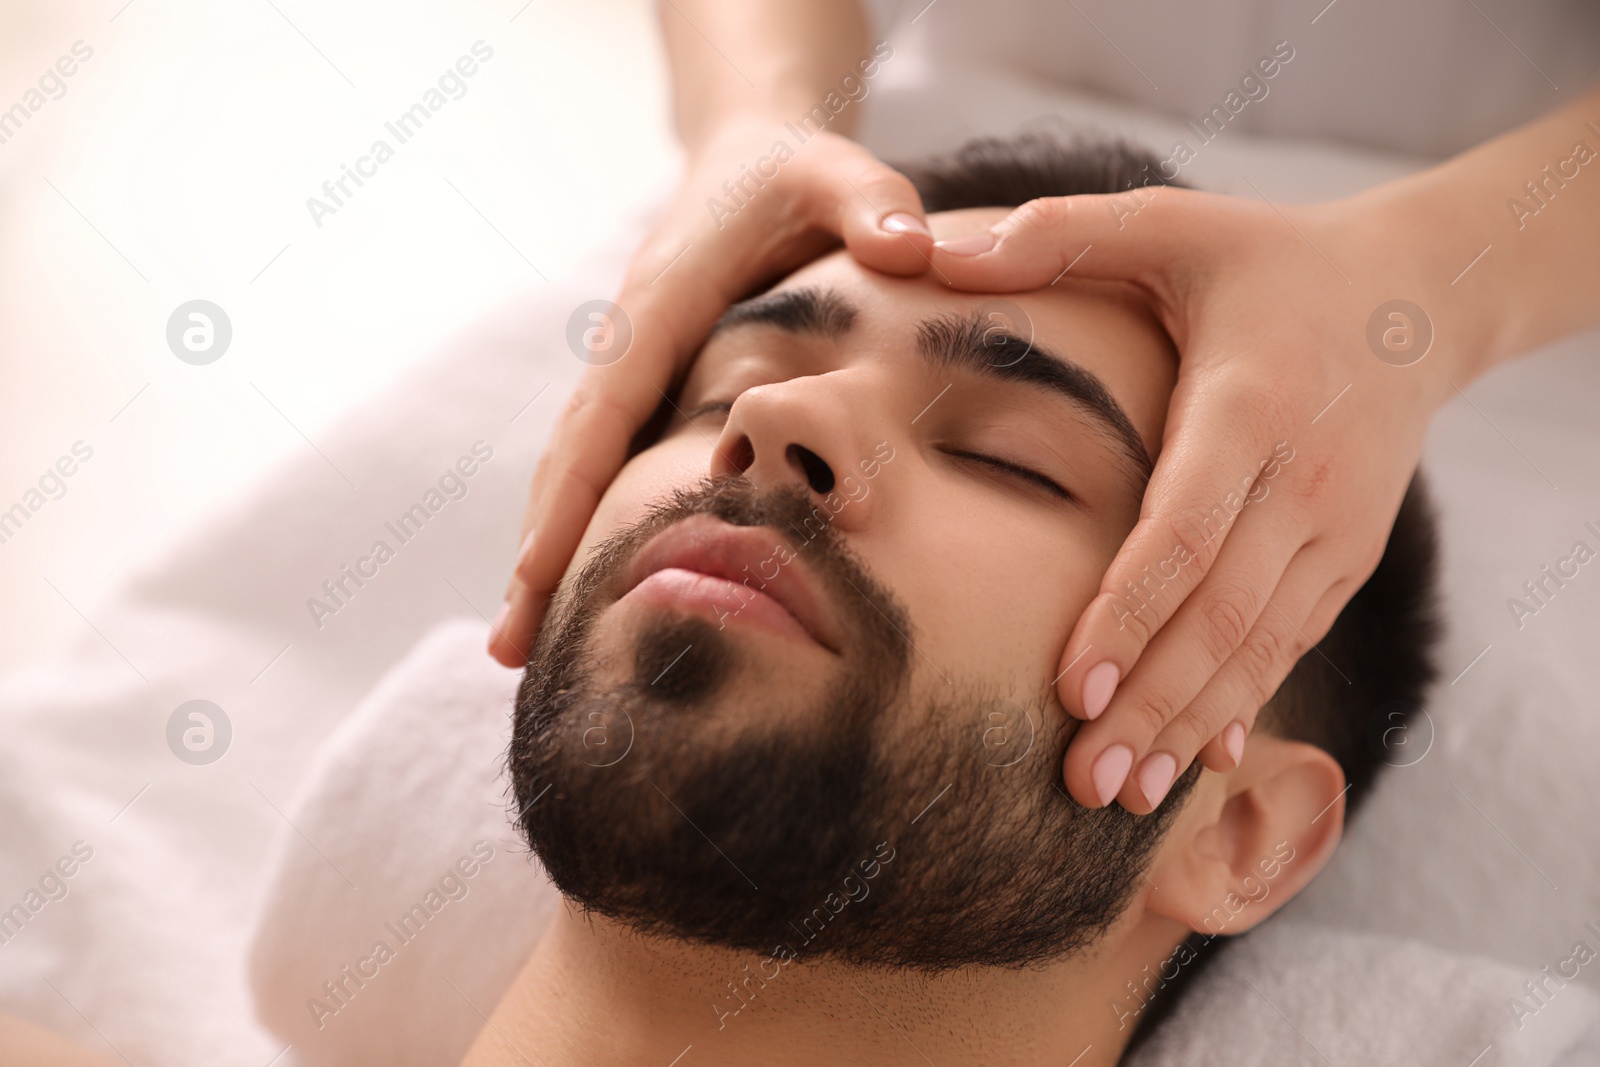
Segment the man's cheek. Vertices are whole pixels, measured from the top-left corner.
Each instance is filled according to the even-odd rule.
[[[954,669],[989,677],[1004,671],[1026,690],[1045,691],[1060,671],[1061,653],[1081,614],[1095,596],[1114,549],[1101,553],[1088,533],[1064,534],[1059,525],[1018,521],[999,522],[980,511],[963,520],[945,519],[937,526],[943,538],[902,580],[922,593],[916,605],[937,614],[943,623],[925,622],[928,637],[917,637],[919,647],[948,674]],[[962,574],[962,582],[950,582],[949,574]]]
[[[566,570],[569,576],[579,570],[594,547],[622,529],[641,520],[654,505],[664,502],[674,489],[694,487],[702,482],[709,472],[710,449],[699,438],[676,435],[642,452],[627,462],[604,493],[586,529],[578,551]]]

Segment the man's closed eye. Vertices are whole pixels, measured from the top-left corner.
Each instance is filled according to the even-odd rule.
[[[978,463],[1005,474],[1014,479],[1040,488],[1070,502],[1076,502],[1071,493],[1047,476],[1033,469],[1017,463],[982,453],[944,446],[941,451],[950,456]]]

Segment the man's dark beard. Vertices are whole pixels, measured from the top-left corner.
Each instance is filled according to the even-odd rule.
[[[1013,966],[1052,958],[1090,944],[1120,915],[1172,814],[1180,807],[1198,771],[1182,776],[1157,814],[1139,818],[1116,806],[1090,811],[1071,800],[1058,783],[1071,720],[1044,714],[1047,685],[1025,710],[982,685],[940,685],[940,697],[911,709],[912,629],[905,610],[846,548],[821,509],[795,487],[760,493],[743,477],[728,477],[677,492],[635,525],[605,541],[551,604],[520,689],[509,762],[521,828],[560,891],[581,905],[646,933],[765,953],[787,946],[796,955],[934,971],[975,964]],[[742,648],[706,618],[661,611],[637,632],[627,680],[605,687],[593,679],[590,624],[611,601],[620,574],[647,540],[678,521],[702,513],[741,526],[767,526],[802,560],[845,627],[841,669],[819,701],[774,693],[767,708],[719,708],[716,696],[740,668]],[[1015,758],[993,744],[1004,719]]]

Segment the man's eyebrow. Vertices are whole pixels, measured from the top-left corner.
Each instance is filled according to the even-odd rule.
[[[1028,385],[1065,395],[1083,407],[1108,435],[1114,447],[1127,462],[1139,488],[1144,488],[1154,467],[1142,439],[1127,414],[1099,377],[1078,363],[1051,352],[1035,342],[995,328],[976,312],[966,316],[951,316],[926,320],[918,327],[918,349],[935,368],[954,367],[991,378]]]
[[[836,292],[812,287],[805,287],[768,292],[733,305],[723,314],[713,328],[713,333],[732,326],[752,324],[772,325],[792,333],[811,334],[835,340],[850,331],[859,310]]]

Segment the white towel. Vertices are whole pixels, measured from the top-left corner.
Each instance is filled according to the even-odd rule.
[[[281,836],[250,967],[261,1017],[304,1064],[455,1064],[533,947],[560,898],[509,825],[502,767],[518,673],[501,668],[481,654],[487,630],[480,620],[460,621],[441,625],[380,682],[324,744],[288,817],[315,845],[293,832]],[[372,950],[381,941],[394,957],[385,963]]]

